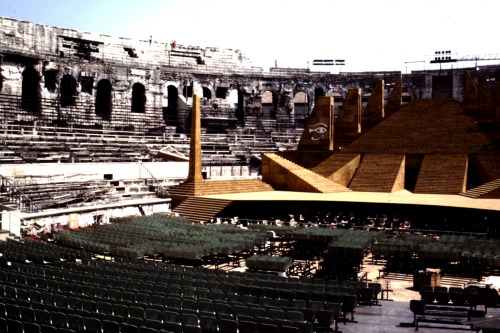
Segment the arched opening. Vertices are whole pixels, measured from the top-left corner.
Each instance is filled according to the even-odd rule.
[[[263,114],[264,116],[268,117],[271,115],[273,108],[273,95],[271,91],[267,90],[261,94],[261,103]]]
[[[306,92],[302,91],[298,91],[295,95],[293,99],[294,105],[295,116],[297,120],[301,120],[303,121],[308,117],[309,113],[309,97]]]
[[[227,95],[228,89],[227,87],[217,87],[215,92],[216,94],[216,98],[219,98],[226,99]]]
[[[165,122],[165,124],[170,125],[177,125],[178,109],[177,111],[178,105],[178,92],[177,87],[173,86],[174,85],[169,85],[167,88],[167,100],[168,104],[167,107],[163,107],[163,118]]]
[[[77,80],[71,75],[67,74],[62,77],[61,81],[60,92],[60,102],[62,107],[71,106],[75,106],[75,97],[77,93]]]
[[[52,70],[43,71],[45,85],[44,86],[49,92],[53,93],[56,91],[57,73],[58,73],[57,70],[50,69]]]
[[[242,125],[244,126],[244,93],[245,93],[244,89],[239,88],[237,91],[237,105],[235,113],[235,116]]]
[[[210,89],[206,87],[204,87],[202,88],[203,92],[203,98],[205,98],[209,100],[212,98],[212,94]]]
[[[36,113],[40,112],[41,108],[40,102],[41,104],[40,79],[40,75],[33,66],[29,66],[23,71],[22,76],[22,87],[21,104],[22,108],[32,112]]]
[[[89,77],[83,76],[85,77],[81,77],[80,82],[81,88],[81,92],[84,93],[92,94],[93,92],[94,79],[93,77]]]
[[[106,120],[110,120],[111,116],[112,108],[112,86],[110,81],[106,79],[103,79],[98,82],[96,89],[95,109],[96,115],[100,116],[101,118]]]
[[[132,96],[131,107],[132,105],[131,111],[137,113],[145,113],[146,97],[145,91],[145,87],[143,84],[139,83],[135,83],[132,87]]]
[[[315,104],[316,104],[319,98],[320,97],[325,96],[325,91],[320,87],[316,87],[318,88],[315,88],[314,92]]]

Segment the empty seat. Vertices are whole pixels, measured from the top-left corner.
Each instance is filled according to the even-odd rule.
[[[120,324],[120,333],[138,333],[138,329],[137,326],[127,323],[123,322],[121,323]]]
[[[129,306],[128,309],[128,313],[129,317],[131,317],[143,319],[145,318],[145,312],[144,308],[137,306]]]
[[[219,318],[218,321],[219,332],[224,333],[237,333],[238,331],[238,326],[236,321],[231,319]]]
[[[200,315],[199,318],[199,325],[202,330],[203,333],[213,333],[217,332],[218,329],[217,324],[217,319],[213,316]]]
[[[50,314],[52,325],[58,328],[65,328],[68,326],[67,321],[67,317],[65,313],[59,312],[53,312]]]
[[[258,325],[256,322],[250,321],[240,321],[238,325],[239,325],[239,333],[258,333],[259,331]]]

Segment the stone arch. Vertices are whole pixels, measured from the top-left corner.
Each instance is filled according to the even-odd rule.
[[[235,116],[238,120],[240,123],[244,125],[244,109],[245,105],[244,100],[245,91],[244,88],[239,87],[237,90],[237,104],[235,112]]]
[[[142,83],[136,82],[132,87],[131,111],[135,113],[145,113],[146,100],[146,91],[145,87]]]
[[[203,88],[202,86],[203,98],[209,99],[208,100],[212,99],[212,92],[210,88],[204,86]]]
[[[112,104],[112,86],[110,81],[106,79],[101,79],[97,84],[96,90],[95,105],[95,111],[97,115],[106,120],[111,120]]]
[[[65,74],[61,79],[60,86],[60,104],[62,107],[73,106],[75,105],[75,97],[77,94],[77,81],[73,76],[69,74]]]
[[[166,124],[176,124],[178,119],[178,97],[179,93],[177,87],[173,85],[167,85],[167,106],[163,108],[163,118]]]
[[[271,115],[273,108],[273,95],[271,91],[270,90],[266,90],[261,93],[261,101],[262,111],[264,116],[268,117]]]
[[[221,86],[217,86],[217,88],[215,90],[215,94],[216,98],[220,98],[225,99],[227,98],[228,88],[226,87]]]
[[[58,71],[54,69],[50,69],[43,72],[44,78],[44,86],[48,91],[52,93],[56,92],[57,84],[57,79]]]
[[[293,99],[295,114],[296,118],[299,119],[304,119],[308,117],[309,113],[309,104],[310,98],[307,92],[305,91],[297,91],[294,96]]]
[[[22,74],[22,83],[21,100],[21,104],[22,108],[35,113],[39,113],[41,110],[41,95],[40,82],[41,78],[39,73],[32,65],[27,67],[26,67]]]

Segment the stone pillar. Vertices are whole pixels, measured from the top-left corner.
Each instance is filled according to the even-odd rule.
[[[362,129],[364,133],[375,126],[384,119],[384,80],[378,80],[375,84],[370,97],[367,105],[363,113],[362,120]]]
[[[189,159],[189,170],[187,180],[189,182],[203,182],[202,169],[202,162],[201,139],[201,120],[200,101],[200,97],[194,93],[193,98],[193,102],[191,122],[190,154]]]
[[[2,212],[1,223],[1,229],[5,230],[9,230],[10,228],[10,215],[8,211],[7,210],[3,210]]]
[[[328,151],[332,151],[334,147],[334,97],[330,96],[323,96],[318,98],[318,100],[308,120],[303,132],[298,146],[298,150]]]
[[[21,233],[21,220],[19,215],[19,212],[15,211],[11,213],[10,212],[9,221],[9,232],[15,235],[19,236]]]

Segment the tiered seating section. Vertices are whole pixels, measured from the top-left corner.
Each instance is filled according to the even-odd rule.
[[[25,212],[37,212],[52,208],[79,207],[100,204],[108,204],[117,202],[127,199],[138,199],[154,197],[163,197],[160,192],[164,188],[158,180],[153,178],[112,180],[101,179],[91,174],[69,174],[65,175],[42,176],[38,175],[25,175],[8,178],[1,176],[2,184],[0,195],[0,202],[5,206]]]
[[[168,146],[172,147],[185,156],[189,156],[189,138],[175,133],[175,127],[166,127],[161,134],[154,135],[136,131],[114,131],[87,129],[35,126],[30,125],[6,125],[0,131],[0,141],[1,147],[0,162],[9,163],[32,163],[113,162],[162,161],[157,156],[158,151]],[[246,135],[228,134],[203,134],[202,141],[203,164],[208,165],[233,164],[238,163],[247,164],[249,158],[253,156],[260,158],[260,154],[270,152],[276,152],[281,149],[292,148],[296,143],[296,139],[291,133],[275,134]]]
[[[290,279],[268,274],[237,272],[190,267],[142,260],[110,261],[88,257],[89,252],[29,241],[25,244],[11,241],[0,243],[1,258],[0,263],[0,331],[5,332],[52,332],[70,330],[81,333],[88,332],[245,332],[246,328],[253,327],[255,332],[307,332],[338,329],[338,322],[353,322],[356,309],[366,301],[375,305],[380,286],[361,283],[343,285],[338,282],[319,279]],[[52,256],[49,261],[26,261],[31,252],[63,253],[65,261]]]

